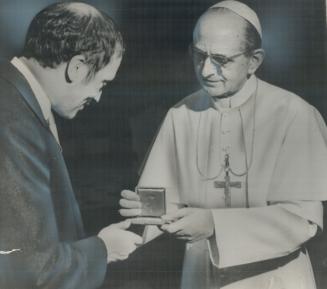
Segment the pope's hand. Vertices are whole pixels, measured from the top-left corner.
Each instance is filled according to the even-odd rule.
[[[129,254],[131,254],[137,247],[137,246],[142,244],[142,238],[138,235],[127,230],[131,224],[130,220],[125,220],[125,221],[115,224],[109,226],[104,228],[99,232],[98,237],[103,240],[107,249],[107,263],[112,262],[120,260],[124,260],[128,258]]]
[[[135,217],[140,215],[141,213],[141,204],[140,199],[138,194],[132,191],[128,190],[123,190],[121,193],[121,197],[122,197],[119,202],[119,204],[123,208],[119,210],[120,214],[124,217]]]
[[[183,208],[173,213],[162,216],[162,218],[166,224],[160,227],[162,230],[168,233],[175,235],[177,239],[185,240],[189,242],[193,242],[208,238],[212,236],[214,232],[214,225],[212,213],[209,209],[195,208]]]

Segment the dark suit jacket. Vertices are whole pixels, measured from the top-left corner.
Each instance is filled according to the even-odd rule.
[[[84,234],[81,217],[64,160],[59,146],[49,129],[48,125],[43,116],[39,105],[28,84],[22,75],[8,61],[0,61],[0,251],[8,251],[18,249],[10,254],[0,253],[0,289],[33,289],[37,288],[86,289],[99,287],[104,279],[106,268],[106,249],[104,243],[98,237],[84,238]]]

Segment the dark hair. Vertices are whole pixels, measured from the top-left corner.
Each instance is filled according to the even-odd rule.
[[[248,21],[242,17],[240,16],[244,21],[245,25],[244,30],[244,48],[246,52],[245,55],[250,56],[253,51],[262,47],[262,41],[260,36],[256,28]],[[223,14],[228,13],[233,13],[235,12],[231,12],[228,8],[220,7],[219,7],[208,8],[210,9],[206,12],[211,11],[216,11]]]
[[[112,19],[105,13],[97,10],[91,6],[80,2],[70,3],[56,3],[45,8],[36,15],[29,26],[22,55],[27,58],[34,58],[38,63],[44,67],[54,68],[64,62],[69,62],[75,55],[84,55],[86,64],[90,67],[88,78],[93,77],[95,73],[107,65],[115,51],[118,42],[123,50],[123,40],[121,35]]]

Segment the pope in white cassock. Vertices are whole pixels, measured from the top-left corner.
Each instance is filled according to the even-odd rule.
[[[182,289],[216,288],[283,289],[307,289],[316,288],[309,258],[304,244],[323,229],[322,218],[323,212],[321,200],[327,200],[327,136],[325,124],[317,110],[295,94],[258,79],[254,74],[263,61],[264,53],[261,47],[262,32],[259,20],[255,12],[243,3],[228,0],[221,2],[208,9],[197,22],[193,36],[193,44],[190,48],[194,62],[195,71],[202,88],[186,98],[169,110],[147,158],[139,183],[143,187],[166,187],[167,214],[161,218],[166,223],[161,226],[161,230],[187,241],[182,276]],[[136,193],[125,190],[122,194],[120,213],[125,217],[139,216],[141,204]],[[146,229],[145,240],[151,240],[159,231],[154,225]]]

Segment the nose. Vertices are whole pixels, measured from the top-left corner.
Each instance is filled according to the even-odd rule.
[[[202,68],[201,73],[203,78],[206,78],[218,73],[219,75],[221,72],[221,67],[219,65],[215,65],[210,58],[211,57],[207,57],[204,62],[202,66]]]

